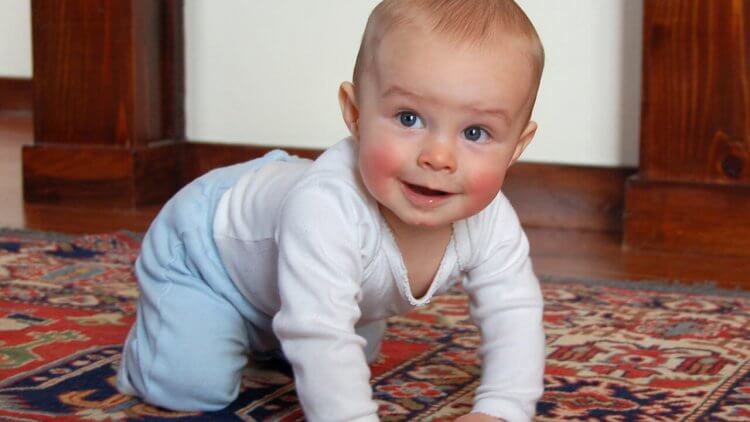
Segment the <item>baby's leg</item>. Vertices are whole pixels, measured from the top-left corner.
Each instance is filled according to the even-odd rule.
[[[238,394],[242,369],[246,362],[250,338],[246,321],[258,316],[258,312],[244,300],[226,273],[213,240],[212,227],[216,207],[223,193],[245,174],[269,161],[292,159],[283,152],[275,151],[260,159],[212,171],[190,183],[168,201],[148,230],[135,268],[140,290],[136,321],[124,346],[118,378],[118,388],[125,393],[138,395],[149,403],[176,410],[218,410],[232,402]]]
[[[238,313],[224,304],[218,303],[195,292],[172,289],[161,301],[161,315],[149,321],[139,320],[133,327],[126,343],[118,379],[118,387],[124,392],[137,395],[149,403],[175,410],[218,410],[224,408],[236,398],[239,391],[241,370],[246,363],[247,338],[242,320]]]
[[[232,294],[239,295],[224,271],[210,236],[211,207],[220,193],[212,184],[214,176],[208,176],[190,184],[167,203],[154,221],[144,239],[135,269],[140,293],[136,320],[125,343],[117,383],[121,392],[137,395],[149,403],[175,410],[218,410],[224,408],[236,398],[239,391],[241,371],[247,360],[248,336],[244,318],[229,299]]]
[[[356,333],[366,339],[367,343],[364,350],[368,363],[373,362],[377,357],[380,351],[383,336],[386,330],[387,325],[385,320],[377,320],[363,325],[357,326],[355,329]]]
[[[193,275],[190,259],[184,259],[183,241],[190,243],[190,233],[182,233],[182,240],[169,235],[160,237],[151,232],[159,232],[159,227],[152,227],[146,239],[136,268],[141,294],[137,311],[137,320],[131,330],[125,345],[118,380],[118,388],[125,393],[138,395],[148,403],[171,409],[187,411],[223,409],[238,396],[242,369],[247,361],[248,335],[244,320],[238,311],[225,298],[218,294],[203,280]],[[165,239],[163,245],[154,239]]]

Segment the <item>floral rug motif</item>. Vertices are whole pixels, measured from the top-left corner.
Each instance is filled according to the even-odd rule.
[[[77,237],[54,234],[0,229],[0,420],[34,421],[57,420],[212,420],[291,421],[304,420],[294,392],[291,371],[284,361],[253,362],[244,370],[241,396],[224,411],[209,413],[176,413],[150,406],[133,397],[119,394],[114,388],[114,378],[120,357],[121,345],[132,322],[137,291],[132,269],[141,238],[130,232]],[[750,293],[646,283],[600,282],[542,277],[546,303],[545,314],[547,341],[546,391],[537,408],[537,421],[582,420],[641,421],[750,421]],[[458,289],[405,316],[391,319],[381,355],[372,366],[372,387],[384,421],[448,421],[470,410],[480,371],[477,350],[480,336],[468,318],[466,299]]]

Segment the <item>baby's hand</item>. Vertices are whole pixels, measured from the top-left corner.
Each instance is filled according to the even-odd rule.
[[[485,414],[479,413],[470,413],[460,417],[455,420],[455,422],[506,422],[506,420],[493,417]]]

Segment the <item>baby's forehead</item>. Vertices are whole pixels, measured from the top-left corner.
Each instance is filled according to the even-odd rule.
[[[502,110],[506,120],[511,120],[525,105],[535,89],[536,80],[528,47],[507,39],[496,39],[483,44],[475,44],[451,39],[444,35],[411,30],[403,30],[389,34],[383,38],[371,63],[364,71],[359,92],[361,99],[368,103],[372,101],[400,102],[406,100],[415,104],[437,106],[445,110],[449,109],[470,111]]]
[[[440,54],[431,56],[433,62],[443,62],[447,65],[453,62],[462,61],[470,61],[475,58],[482,59],[507,55],[510,50],[518,56],[525,58],[524,62],[531,64],[534,60],[534,47],[531,41],[519,35],[508,32],[498,33],[481,40],[467,40],[458,38],[448,34],[412,26],[402,26],[383,33],[376,42],[372,43],[367,65],[362,68],[363,72],[379,72],[386,71],[392,67],[397,67],[410,59],[414,52],[419,53],[430,48],[440,52],[451,51],[459,54]],[[422,71],[428,72],[432,69],[426,68]]]
[[[370,57],[373,62],[381,58],[384,52],[400,48],[406,40],[415,43],[438,43],[448,48],[463,50],[469,50],[482,55],[494,55],[504,47],[511,47],[516,50],[523,52],[533,59],[537,54],[537,43],[522,34],[508,30],[498,29],[480,38],[472,38],[462,37],[450,32],[442,32],[428,27],[425,25],[413,24],[386,27],[369,43],[363,45],[364,52]]]

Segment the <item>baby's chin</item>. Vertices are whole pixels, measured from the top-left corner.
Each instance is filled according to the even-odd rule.
[[[432,229],[439,229],[451,226],[455,220],[437,215],[432,215],[428,212],[424,213],[425,214],[407,215],[403,216],[395,214],[402,224],[417,228]]]

